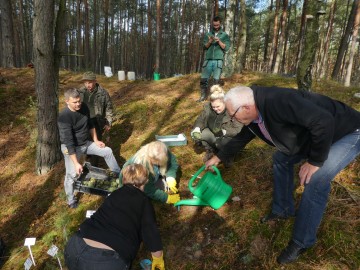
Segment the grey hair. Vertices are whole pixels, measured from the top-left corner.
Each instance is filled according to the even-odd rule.
[[[80,95],[79,91],[75,88],[71,88],[67,90],[66,90],[64,94],[66,102],[68,99],[69,101],[70,96],[72,98],[76,98],[80,97]]]
[[[225,93],[222,87],[221,86],[216,84],[217,85],[213,85],[210,89],[210,100],[211,102],[215,100],[217,100],[219,99],[223,101],[224,99]]]
[[[236,108],[249,105],[254,105],[255,103],[253,92],[253,91],[250,87],[244,86],[237,86],[235,87],[230,89],[226,94],[224,98],[224,102],[226,103],[230,103],[234,109],[235,108]]]

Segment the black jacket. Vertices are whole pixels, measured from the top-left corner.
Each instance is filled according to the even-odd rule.
[[[257,124],[252,123],[242,129],[240,133],[230,141],[226,147],[218,153],[218,157],[223,160],[244,148],[246,144],[252,140],[256,135],[269,144],[275,147],[280,151],[288,155],[300,154],[305,156],[310,164],[317,166],[321,166],[327,158],[331,144],[360,127],[360,112],[355,110],[341,102],[319,94],[292,89],[273,87],[261,87],[253,86],[255,104],[263,119],[266,127],[274,143],[269,142],[262,134]]]

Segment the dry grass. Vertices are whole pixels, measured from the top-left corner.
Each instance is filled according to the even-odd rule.
[[[338,175],[334,183],[326,213],[318,234],[318,243],[301,257],[297,262],[285,267],[279,267],[276,263],[276,256],[287,243],[291,235],[293,219],[268,225],[259,223],[259,218],[270,210],[272,186],[271,156],[274,150],[255,139],[236,159],[234,165],[229,171],[220,166],[223,179],[233,187],[232,197],[240,197],[239,201],[230,201],[221,208],[215,211],[208,207],[181,207],[180,211],[169,205],[154,203],[164,245],[166,267],[171,270],[189,269],[193,270],[214,269],[360,269],[360,186],[359,181],[360,167],[359,162],[354,162]],[[37,265],[34,269],[58,269],[56,260],[45,253],[53,243],[62,249],[66,240],[84,219],[86,210],[95,209],[101,204],[102,198],[90,195],[82,195],[79,209],[71,212],[66,206],[62,184],[64,169],[62,161],[46,176],[34,175],[34,164],[36,129],[35,122],[36,109],[34,105],[35,95],[33,69],[0,69],[2,75],[8,82],[0,86],[1,121],[0,126],[0,164],[2,171],[0,178],[0,234],[8,244],[7,259],[3,269],[23,269],[23,263],[29,255],[23,243],[25,237],[37,237],[37,243],[33,250]],[[100,84],[110,91],[117,113],[117,118],[111,131],[106,140],[113,149],[120,166],[142,145],[153,140],[156,134],[162,135],[184,133],[188,136],[194,121],[203,106],[195,102],[199,94],[199,73],[157,81],[118,81],[114,78],[99,77]],[[182,198],[191,197],[187,187],[189,178],[202,166],[202,154],[195,151],[193,143],[190,139],[188,145],[171,148],[180,163],[182,172],[180,191]],[[276,85],[286,87],[296,87],[294,79],[265,74],[245,72],[225,80],[225,89],[238,84]],[[345,88],[333,82],[323,81],[314,83],[314,91],[326,94],[349,104],[359,110],[360,101],[352,97],[360,88]],[[80,85],[81,74],[61,71],[61,90]],[[150,254],[142,247],[134,264],[134,269],[139,269],[138,261],[143,258],[149,258]],[[302,194],[296,192],[297,202]]]

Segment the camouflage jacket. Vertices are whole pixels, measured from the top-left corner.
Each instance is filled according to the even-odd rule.
[[[98,121],[103,125],[101,126],[107,125],[111,126],[113,119],[113,106],[108,92],[104,89],[98,84],[96,84],[95,94],[94,101],[94,115],[90,115],[91,118],[96,117]],[[84,86],[79,89],[81,100],[81,101],[85,103],[89,106],[92,106],[85,100],[84,99],[84,95],[87,90]]]

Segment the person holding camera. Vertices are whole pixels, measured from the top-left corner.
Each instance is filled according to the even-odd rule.
[[[223,66],[224,58],[225,53],[229,50],[230,46],[230,39],[227,33],[221,29],[221,18],[217,16],[213,18],[212,27],[212,31],[208,33],[204,37],[203,46],[206,51],[205,55],[205,59],[202,66],[202,71],[200,83],[201,92],[201,96],[198,101],[199,102],[206,100],[207,96],[208,85],[208,81],[211,75],[213,76],[214,84],[219,84],[219,82]]]

